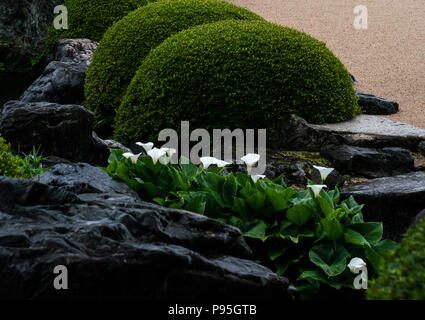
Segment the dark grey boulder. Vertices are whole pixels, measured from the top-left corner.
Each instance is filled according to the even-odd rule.
[[[99,43],[88,39],[62,39],[57,41],[48,56],[48,61],[57,61],[69,63],[80,64],[88,67],[92,61],[93,55]]]
[[[341,198],[345,199],[352,195],[359,204],[365,204],[363,211],[366,220],[371,221],[382,221],[383,223],[385,236],[397,240],[405,232],[419,211],[425,208],[425,172],[415,172],[397,176],[380,178],[357,184],[346,186],[341,189]]]
[[[62,104],[81,104],[84,100],[84,84],[87,68],[86,64],[79,64],[64,62],[53,61],[46,67],[44,71],[34,83],[24,92],[20,98],[21,101],[28,102],[52,102]]]
[[[31,151],[34,146],[40,146],[45,156],[54,155],[75,162],[83,161],[94,164],[105,165],[109,156],[109,151],[107,146],[101,143],[101,140],[94,139],[92,134],[94,117],[92,112],[79,105],[62,105],[43,102],[27,103],[19,101],[10,101],[4,105],[0,118],[0,134],[17,150],[19,145],[20,150],[27,153]]]
[[[334,169],[328,176],[324,182],[324,183],[328,188],[328,190],[334,189],[336,186],[340,188],[341,187],[345,184],[345,180],[344,177],[338,170]],[[322,181],[321,176],[319,170],[313,167],[312,167],[308,174],[309,179],[317,183],[318,184],[322,184]]]
[[[33,57],[43,49],[45,39],[47,31],[53,20],[54,13],[53,10],[56,5],[62,4],[63,0],[43,0],[21,1],[14,1],[0,0],[0,43],[7,43],[19,54],[29,57]]]
[[[281,140],[276,141],[283,146],[288,142],[292,144],[297,144],[299,149],[303,142],[311,149],[317,148],[309,151],[318,151],[325,145],[338,145],[345,144],[355,146],[373,148],[396,147],[400,147],[416,151],[419,143],[425,140],[425,130],[408,124],[373,115],[359,115],[348,121],[337,123],[319,125],[303,123],[304,129],[300,126],[295,126],[292,130],[296,136],[301,129],[303,139],[299,139],[295,137],[291,137],[291,127],[284,123],[283,125],[288,127],[286,134],[279,137]],[[311,135],[312,139],[308,139],[309,135]],[[321,139],[316,138],[321,136]]]
[[[419,143],[418,146],[418,152],[424,156],[425,156],[425,141],[423,141]]]
[[[99,169],[91,168],[86,164],[76,164],[68,166],[59,165],[40,176],[40,180],[53,185],[47,185],[39,182],[0,177],[0,274],[0,299],[135,299],[145,301],[209,301],[213,299],[223,299],[227,301],[288,300],[294,297],[294,289],[287,278],[278,276],[269,269],[249,259],[251,251],[238,229],[200,215],[181,210],[170,209],[143,202],[133,195],[127,186],[117,186]],[[55,290],[52,284],[56,276],[53,272],[56,265],[67,266],[69,290]],[[69,177],[70,185],[66,184]]]
[[[381,98],[380,98],[372,94],[364,93],[365,92],[356,91],[356,95],[358,99],[358,103],[362,108],[365,114],[376,115],[388,115],[397,113],[399,110],[399,103]]]
[[[368,178],[374,178],[395,175],[412,171],[414,170],[414,159],[408,150],[400,148],[392,148],[374,149],[341,145],[322,149],[321,154],[323,157],[330,161],[337,170],[344,174],[348,174],[367,177]]]
[[[410,226],[409,227],[409,228],[413,228],[417,226],[418,224],[422,222],[422,221],[425,217],[425,209],[424,209],[420,211],[414,218]]]

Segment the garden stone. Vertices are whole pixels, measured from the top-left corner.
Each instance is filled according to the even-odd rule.
[[[424,157],[425,155],[425,141],[423,141],[418,144],[418,149],[419,153],[423,155]]]
[[[80,64],[87,67],[89,66],[92,60],[94,52],[98,46],[98,42],[93,41],[89,39],[62,39],[57,41],[55,45],[52,49],[48,56],[48,61],[56,61],[70,63]]]
[[[414,159],[408,150],[400,148],[393,148],[373,149],[343,145],[326,148],[321,151],[321,155],[332,163],[335,168],[344,174],[358,175],[370,178],[374,178],[395,175],[408,172],[413,171],[414,167]]]
[[[140,201],[125,184],[114,181],[101,170],[85,164],[55,166],[52,171],[41,174],[39,179],[51,185],[35,181],[0,177],[0,280],[0,299],[135,299],[143,301],[175,300],[190,302],[221,298],[227,301],[251,299],[256,296],[265,301],[272,299],[289,300],[294,297],[294,290],[287,278],[278,276],[269,269],[251,260],[251,252],[239,229],[200,215],[181,210],[166,208]],[[57,264],[66,266],[70,278],[68,290],[55,290],[52,284],[56,276],[52,271]]]
[[[420,171],[391,177],[386,177],[375,179],[357,184],[345,186],[341,189],[341,198],[345,199],[352,195],[359,204],[365,204],[363,211],[364,217],[366,221],[382,221],[384,228],[384,236],[396,240],[405,232],[412,221],[419,211],[425,208],[425,172]]]
[[[422,210],[416,215],[411,224],[409,227],[409,228],[413,228],[417,226],[425,217],[425,209]]]
[[[0,117],[0,133],[5,139],[11,143],[15,150],[19,147],[21,151],[27,153],[32,151],[33,146],[40,146],[44,156],[54,155],[75,162],[82,161],[106,166],[109,155],[108,147],[100,140],[94,139],[92,135],[94,118],[92,112],[79,105],[62,105],[53,103],[41,102],[27,103],[19,101],[11,101],[5,104]]]
[[[79,64],[64,62],[52,61],[45,69],[38,79],[24,92],[20,98],[21,101],[28,102],[52,102],[62,104],[81,104],[84,100],[84,81],[86,74],[87,66],[83,64]]]
[[[309,130],[312,134],[314,140],[317,135],[320,135],[325,139],[329,136],[340,139],[344,143],[333,143],[333,141],[329,141],[328,145],[336,145],[345,144],[354,146],[374,148],[395,147],[400,147],[415,151],[417,150],[418,143],[425,141],[425,130],[408,124],[373,115],[359,115],[348,121],[337,123],[318,125],[312,124],[308,124]],[[324,143],[317,143],[313,140],[314,143],[309,145],[310,147],[314,146],[320,150]]]
[[[397,102],[391,101],[378,97],[374,95],[358,91],[356,91],[356,95],[359,100],[358,101],[359,105],[363,108],[365,114],[376,115],[388,115],[396,113],[399,111],[399,106]]]
[[[21,1],[6,1],[0,1],[0,43],[9,43],[17,53],[30,58],[34,57],[37,52],[41,51],[44,45],[44,41],[47,31],[53,20],[54,13],[53,10],[55,6],[61,4],[63,0],[43,0]]]

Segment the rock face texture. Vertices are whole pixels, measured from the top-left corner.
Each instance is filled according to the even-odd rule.
[[[26,298],[33,299],[78,299],[123,298],[150,301],[170,299],[176,301],[205,301],[216,297],[227,301],[269,299],[285,300],[293,298],[294,291],[288,279],[276,275],[267,268],[249,260],[250,250],[238,229],[205,217],[180,210],[168,209],[140,201],[126,185],[113,181],[100,169],[84,164],[56,165],[51,171],[41,175],[40,181],[51,184],[0,177],[0,280],[0,299]],[[68,273],[68,290],[57,290],[52,286],[56,276],[53,272],[56,265],[66,266]]]
[[[339,123],[318,125],[308,123],[303,119],[295,115],[289,115],[286,119],[279,124],[274,140],[269,145],[275,148],[279,148],[287,150],[310,151],[317,152],[326,147],[346,144],[347,145],[372,148],[399,147],[406,148],[415,152],[418,148],[418,144],[425,141],[425,130],[408,124],[372,115],[359,115],[348,121]]]
[[[356,91],[356,95],[358,99],[359,106],[360,105],[366,114],[373,115],[388,115],[397,113],[399,110],[399,106],[397,102],[387,100],[376,96],[372,94],[364,93],[365,92]]]
[[[52,49],[48,56],[48,61],[57,61],[69,63],[74,63],[89,66],[92,60],[94,52],[98,46],[98,42],[93,41],[89,39],[62,39],[57,41],[55,45]]]
[[[34,53],[41,49],[48,29],[53,20],[54,13],[53,11],[55,6],[61,4],[63,0],[43,0],[21,1],[0,0],[0,43],[8,43],[17,52],[22,55],[33,56]]]
[[[379,178],[370,181],[344,187],[341,190],[341,198],[344,199],[353,196],[358,203],[365,204],[363,211],[366,220],[373,221],[382,221],[384,225],[384,235],[389,238],[398,240],[401,234],[405,232],[415,217],[421,210],[425,208],[425,172],[416,172],[392,177]]]
[[[41,146],[44,156],[53,155],[75,162],[83,161],[95,164],[105,165],[109,154],[108,146],[102,143],[102,139],[95,139],[93,136],[93,124],[94,120],[93,113],[81,106],[77,105],[62,105],[44,102],[28,103],[17,101],[10,101],[4,105],[0,118],[0,133],[6,140],[10,142],[16,150],[19,146],[21,151],[28,153],[32,150],[33,146]]]
[[[359,147],[355,147],[344,145],[332,147],[322,150],[321,155],[325,158],[332,162],[333,166],[339,171],[344,174],[351,174],[363,176],[369,178],[373,178],[389,176],[414,171],[414,159],[411,155],[408,150],[401,148],[392,148],[374,149]]]
[[[62,104],[82,104],[84,100],[84,84],[87,68],[86,64],[77,64],[75,63],[52,61],[45,69],[38,79],[24,92],[20,98],[21,101],[28,102],[52,102]]]

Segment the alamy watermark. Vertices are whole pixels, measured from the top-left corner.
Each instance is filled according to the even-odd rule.
[[[66,6],[62,5],[59,5],[54,8],[54,14],[58,16],[55,16],[53,23],[54,28],[59,30],[62,29],[68,29],[68,10]]]
[[[353,25],[355,29],[360,30],[367,30],[368,28],[368,10],[366,6],[363,5],[359,5],[354,8],[354,14],[356,15],[354,21]]]
[[[188,159],[195,164],[200,164],[200,157],[210,157],[212,152],[213,157],[232,163],[234,158],[237,163],[245,154],[256,153],[260,155],[260,159],[256,167],[252,168],[252,175],[264,174],[266,167],[266,129],[248,129],[244,130],[239,128],[233,130],[227,129],[212,129],[212,139],[209,131],[201,128],[196,129],[191,132],[189,121],[181,121],[181,125],[180,136],[176,130],[170,129],[165,129],[160,132],[158,138],[158,142],[167,142],[161,147],[175,149],[176,151],[172,158],[172,163],[178,163],[179,155],[184,159]]]

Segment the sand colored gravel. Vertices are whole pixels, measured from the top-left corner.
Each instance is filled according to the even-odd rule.
[[[425,0],[229,0],[232,2],[250,9],[270,21],[299,29],[326,43],[329,48],[337,55],[357,80],[356,89],[368,92],[400,103],[400,113],[387,117],[389,118],[425,128]],[[356,30],[353,26],[355,15],[353,11],[357,5],[365,5],[368,10],[368,30]]]

